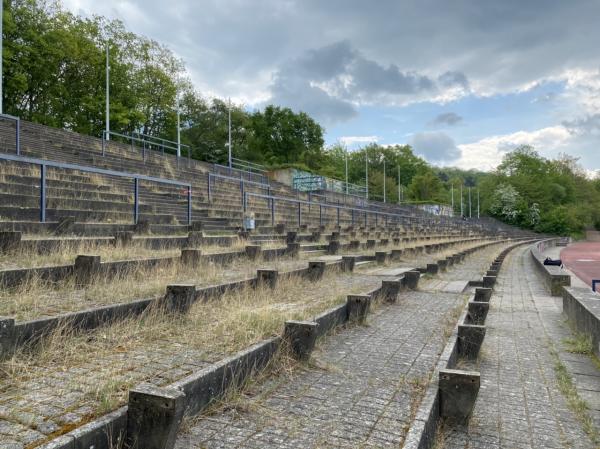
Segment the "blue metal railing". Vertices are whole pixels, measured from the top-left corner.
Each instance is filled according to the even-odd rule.
[[[192,187],[190,183],[148,176],[144,175],[98,168],[66,163],[62,163],[32,158],[17,156],[6,154],[0,154],[0,160],[6,160],[21,163],[31,164],[40,166],[40,222],[46,222],[46,177],[47,167],[52,167],[62,169],[72,170],[124,178],[130,178],[134,180],[134,208],[133,212],[134,218],[134,224],[137,224],[139,219],[139,180],[178,186],[185,187],[187,191],[187,216],[188,226],[192,221]]]
[[[146,161],[146,151],[160,151],[164,156],[165,150],[172,150],[177,154],[179,149],[185,149],[187,154],[188,166],[189,166],[191,158],[191,146],[184,144],[178,144],[176,142],[139,133],[125,134],[103,130],[102,133],[102,155],[104,156],[108,143],[110,142],[109,137],[112,136],[127,140],[130,144],[133,151],[134,147],[134,142],[140,143],[142,148],[143,160]],[[179,164],[179,157],[177,157],[177,164]]]
[[[15,151],[17,155],[20,155],[20,119],[21,118],[6,114],[0,114],[0,119],[10,120],[15,122]]]
[[[275,224],[275,201],[297,204],[297,210],[298,226],[302,226],[302,214],[301,207],[303,204],[312,207],[319,206],[319,221],[321,225],[323,221],[323,209],[332,209],[336,211],[337,226],[340,226],[340,211],[347,211],[351,213],[351,219],[352,225],[356,224],[361,217],[356,217],[356,211],[360,216],[364,216],[364,222],[366,227],[369,215],[374,217],[376,227],[378,223],[379,218],[383,218],[387,226],[389,218],[396,222],[411,220],[416,220],[418,217],[359,208],[355,208],[347,206],[309,201],[291,198],[244,192],[243,199],[243,210],[245,214],[248,209],[248,198],[252,197],[266,199],[270,209],[271,221],[273,227]],[[418,216],[420,222],[429,223],[437,222],[439,224],[446,224],[447,220],[439,219],[435,220]]]

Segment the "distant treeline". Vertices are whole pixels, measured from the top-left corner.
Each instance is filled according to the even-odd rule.
[[[192,146],[194,158],[223,163],[227,161],[228,119],[229,103],[219,99],[203,97],[194,87],[182,61],[175,57],[171,50],[153,40],[127,31],[122,22],[97,16],[85,18],[66,12],[58,1],[36,0],[3,0],[4,76],[3,103],[5,112],[35,122],[99,137],[105,126],[105,58],[108,45],[110,65],[110,129],[122,133],[139,132],[172,140],[176,138],[176,103],[179,96],[183,142]],[[403,201],[451,203],[453,190],[455,212],[460,212],[459,186],[463,186],[465,212],[468,216],[467,191],[471,187],[471,214],[476,217],[476,195],[479,190],[482,214],[492,215],[512,224],[545,232],[564,234],[578,234],[586,227],[600,224],[600,181],[587,179],[575,159],[564,156],[556,160],[545,160],[529,147],[521,147],[506,155],[503,162],[493,173],[434,167],[416,155],[408,145],[384,146],[372,144],[348,153],[342,145],[324,147],[323,127],[307,114],[270,104],[261,110],[250,111],[243,105],[231,105],[233,150],[236,157],[275,167],[295,167],[341,180],[345,180],[345,161],[348,156],[348,182],[361,185],[365,184],[365,158],[368,157],[370,198],[382,199],[385,175],[386,200],[397,203],[400,189]]]

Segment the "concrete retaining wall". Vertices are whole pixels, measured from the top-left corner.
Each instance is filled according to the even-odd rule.
[[[563,286],[570,286],[570,276],[562,268],[555,266],[549,266],[542,264],[545,258],[542,254],[545,248],[555,246],[565,240],[561,238],[554,238],[542,241],[532,245],[530,253],[538,272],[546,286],[553,296],[560,296],[562,291]]]
[[[566,316],[569,322],[577,332],[586,336],[592,340],[593,350],[596,355],[600,356],[600,295],[597,294],[585,288],[563,287],[562,291],[563,303],[563,312]]]

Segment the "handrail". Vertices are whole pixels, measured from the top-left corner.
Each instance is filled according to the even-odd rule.
[[[207,178],[207,195],[209,204],[212,200],[212,189],[211,178],[215,178],[224,179],[236,182],[240,184],[241,200],[243,206],[243,200],[245,189],[245,185],[249,184],[258,186],[259,188],[266,189],[269,195],[271,194],[271,186],[268,184],[233,177],[209,172]]]
[[[354,224],[354,212],[358,211],[365,214],[365,223],[369,214],[374,214],[376,222],[379,216],[383,216],[387,218],[416,219],[417,217],[398,214],[387,212],[369,210],[339,205],[309,201],[291,198],[260,194],[249,192],[244,192],[243,197],[243,212],[246,213],[248,206],[247,201],[249,197],[254,197],[266,199],[271,202],[271,218],[272,224],[274,227],[275,213],[275,201],[279,201],[290,202],[298,205],[298,226],[301,226],[301,205],[318,206],[320,214],[320,222],[322,222],[322,207],[334,209],[337,211],[337,223],[340,224],[340,210],[352,211],[352,220]],[[424,217],[419,217],[423,219],[419,221],[434,221],[434,218]],[[444,223],[446,217],[438,217],[437,221]]]
[[[18,117],[7,114],[0,114],[0,118],[8,120],[11,120],[15,122],[16,129],[15,130],[15,144],[16,154],[20,156],[20,118]]]
[[[218,163],[213,163],[213,167],[215,171],[218,169],[228,172],[231,177],[233,171],[239,174],[239,178],[237,179],[242,179],[243,175],[251,178],[255,177],[262,180],[265,184],[269,184],[269,180],[265,173],[258,173],[253,171],[247,170],[243,170],[238,168],[226,166]]]
[[[40,222],[46,222],[46,216],[45,204],[46,196],[46,167],[53,167],[63,169],[74,170],[111,176],[134,179],[134,224],[138,224],[139,214],[139,180],[178,186],[187,187],[187,192],[188,208],[187,212],[188,226],[192,221],[192,187],[191,183],[167,179],[132,173],[66,163],[57,162],[34,158],[15,156],[7,154],[0,154],[0,159],[9,161],[39,165],[41,169],[40,182]]]
[[[191,160],[191,146],[185,144],[181,144],[165,139],[151,136],[140,133],[125,134],[111,131],[102,130],[102,156],[105,156],[106,145],[109,140],[107,137],[114,136],[123,138],[129,140],[133,151],[134,142],[142,143],[143,158],[145,162],[146,156],[147,143],[151,151],[153,145],[160,148],[163,155],[165,149],[173,150],[179,153],[178,149],[185,148],[187,151],[188,167]],[[177,163],[179,163],[179,156],[177,156]],[[141,137],[135,137],[137,136],[143,136]]]

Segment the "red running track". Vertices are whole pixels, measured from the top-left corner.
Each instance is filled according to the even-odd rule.
[[[592,279],[600,279],[600,242],[579,242],[570,245],[561,251],[560,256],[563,263],[568,269],[572,271],[582,280],[591,287]]]

